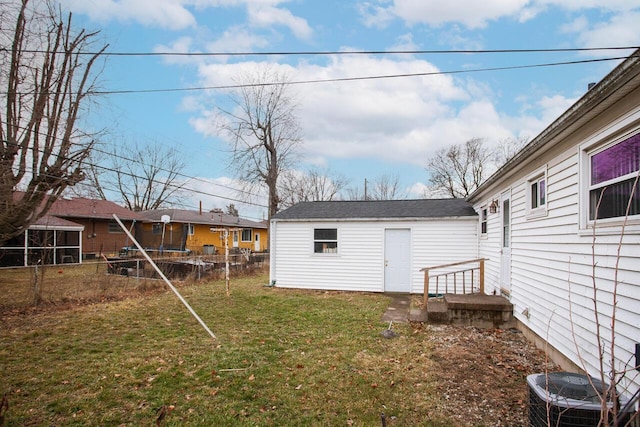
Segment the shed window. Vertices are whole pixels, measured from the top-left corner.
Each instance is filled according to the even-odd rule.
[[[333,228],[318,228],[314,230],[314,253],[337,253],[338,246],[337,237],[337,229]]]
[[[242,229],[241,241],[244,242],[251,242],[252,240],[252,229]]]
[[[185,225],[186,231],[187,231],[187,235],[192,236],[195,234],[195,229],[194,224],[189,223]]]
[[[640,134],[635,135],[605,149],[591,154],[589,158],[589,220],[624,217],[629,204],[629,215],[640,215],[640,186],[635,183],[640,169]]]

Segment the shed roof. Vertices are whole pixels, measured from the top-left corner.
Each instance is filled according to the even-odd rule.
[[[478,216],[471,204],[462,199],[413,199],[407,200],[361,201],[322,201],[302,202],[295,205],[274,215],[273,220],[318,219],[390,219],[468,217]]]

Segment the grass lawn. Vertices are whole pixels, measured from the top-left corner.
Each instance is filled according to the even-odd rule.
[[[160,425],[328,425],[381,425],[380,414],[385,413],[389,424],[435,426],[457,425],[441,407],[432,370],[432,347],[424,331],[407,325],[393,325],[400,336],[389,341],[380,335],[386,325],[379,320],[389,301],[382,295],[285,290],[264,287],[266,275],[232,280],[230,297],[225,296],[224,281],[185,287],[181,292],[217,336],[214,342],[171,292],[55,311],[47,310],[26,315],[5,314],[0,335],[1,394],[6,392],[9,404],[4,420],[8,426],[39,425],[154,425],[160,414],[166,413]]]

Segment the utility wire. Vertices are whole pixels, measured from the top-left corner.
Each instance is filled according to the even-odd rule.
[[[197,181],[209,185],[214,185],[234,192],[241,193],[249,197],[264,198],[265,196],[240,189],[213,182],[203,178],[196,177],[179,172],[174,171],[166,168],[156,167],[160,171],[173,174],[189,181]],[[140,164],[155,168],[156,166],[133,159],[119,154],[101,149],[94,144],[91,150],[116,158],[129,162]],[[84,160],[83,164],[90,166],[98,167],[104,170],[117,173],[124,173],[113,168],[109,168]],[[267,207],[266,205],[251,203],[243,200],[233,199],[223,196],[207,193],[202,193],[214,197],[219,197],[242,203],[251,204],[262,207]],[[130,174],[126,175],[141,179],[147,179],[144,177]],[[30,130],[23,126],[15,126],[19,129],[25,131]],[[41,131],[37,133],[41,136],[48,137],[46,133]],[[8,145],[18,145],[7,141],[3,141]],[[67,157],[63,160],[74,161]],[[37,150],[44,154],[44,149]],[[28,149],[33,150],[33,147],[28,147]],[[57,140],[61,138],[53,136]]]
[[[640,55],[636,55],[591,59],[544,63],[519,65],[470,69],[462,70],[438,71],[418,73],[408,73],[385,75],[361,76],[325,79],[296,80],[284,82],[270,82],[247,84],[222,85],[180,88],[150,89],[137,89],[107,90],[101,91],[99,90],[87,91],[85,95],[107,95],[130,94],[159,93],[192,92],[196,91],[219,90],[235,89],[251,87],[260,87],[287,84],[292,85],[314,84],[344,82],[401,78],[464,74],[513,70],[561,66],[594,63],[623,60],[632,57],[637,57]],[[28,93],[20,92],[16,92],[17,95],[25,95]],[[11,92],[0,92],[3,95],[7,95]],[[57,92],[47,92],[53,94]]]
[[[194,193],[231,201],[263,208],[267,208],[267,205],[212,193],[188,187],[186,183],[183,185],[159,181],[160,184],[179,190],[186,190]],[[146,180],[147,178],[130,172],[119,170],[87,161],[82,162],[82,165],[91,166],[105,171],[119,174],[142,180]],[[200,179],[183,174],[184,177],[195,180],[199,180],[207,184],[212,184],[204,179]],[[111,189],[107,186],[103,187],[108,191],[116,193],[120,193],[119,189]],[[140,163],[139,161],[120,156],[122,157],[119,158],[136,163]],[[245,193],[255,197],[265,197],[260,195],[245,192]],[[34,173],[34,169],[29,167],[25,170],[30,173]],[[56,177],[45,174],[40,174],[40,175],[54,178]],[[226,187],[233,191],[238,191],[231,187]],[[34,150],[34,147],[28,147],[29,150]],[[44,149],[39,149],[38,152],[44,152]],[[67,161],[72,159],[66,158]]]
[[[345,55],[414,55],[437,54],[493,54],[516,53],[533,53],[586,52],[616,50],[634,50],[640,48],[640,46],[612,46],[607,47],[565,48],[542,48],[520,49],[491,49],[469,50],[349,50],[327,51],[275,51],[257,52],[253,51],[239,52],[175,52],[167,51],[145,52],[103,52],[100,56],[141,57],[166,56],[199,57],[242,56],[322,56]],[[32,53],[44,53],[44,51],[38,50],[26,50],[23,52]],[[82,55],[94,55],[99,52],[78,52]]]
[[[569,61],[548,63],[495,67],[482,68],[462,70],[440,71],[419,73],[409,73],[386,75],[362,76],[325,79],[297,80],[285,82],[271,82],[247,84],[224,85],[181,88],[153,89],[118,90],[100,91],[92,91],[87,93],[94,95],[128,94],[149,93],[186,92],[212,90],[235,89],[250,87],[260,87],[286,84],[291,85],[313,84],[385,79],[400,78],[433,76],[438,75],[448,75],[511,70],[583,64],[629,59],[628,55],[621,57],[613,57],[594,59]]]

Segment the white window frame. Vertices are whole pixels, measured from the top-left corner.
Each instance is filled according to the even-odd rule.
[[[480,213],[479,217],[480,223],[480,236],[486,238],[488,235],[488,228],[489,224],[488,220],[489,214],[489,208],[486,204],[480,208]],[[483,229],[483,224],[484,226],[484,232]]]
[[[193,236],[195,233],[195,229],[194,224],[190,223],[188,223],[187,226],[187,235],[189,236]]]
[[[311,239],[312,243],[311,247],[311,251],[314,255],[319,256],[335,255],[339,253],[339,231],[338,227],[332,226],[315,226],[311,228]],[[315,230],[335,230],[336,234],[336,239],[315,239]],[[333,243],[334,241],[337,247],[333,248],[328,248],[321,252],[316,252],[315,247],[317,243]],[[336,249],[332,251],[331,249]]]
[[[640,133],[640,106],[633,111],[597,134],[589,138],[579,146],[579,172],[580,176],[579,201],[579,235],[611,235],[616,235],[622,232],[623,225],[625,234],[640,234],[640,215],[633,215],[626,220],[622,217],[599,219],[595,222],[589,219],[590,210],[591,170],[591,156],[600,152],[635,135]],[[594,231],[594,222],[596,226]]]
[[[532,219],[547,216],[549,199],[549,184],[548,180],[547,167],[538,170],[527,178],[526,183],[526,195],[527,219]],[[532,200],[533,198],[533,188],[534,184],[537,188],[537,206],[533,206]],[[540,183],[544,181],[545,195],[544,200],[540,200]]]
[[[253,230],[250,228],[243,228],[241,231],[241,242],[250,242],[254,241],[252,239]],[[248,233],[249,237],[249,239],[247,240],[245,240],[245,233]]]

